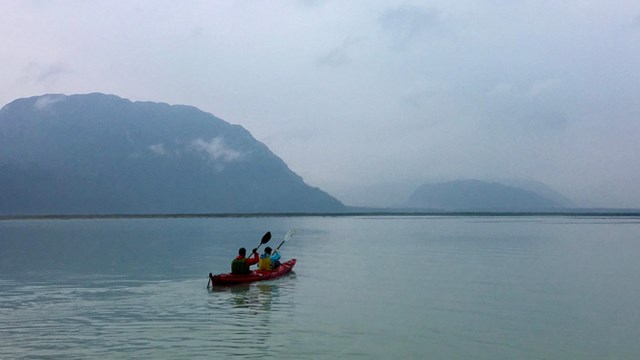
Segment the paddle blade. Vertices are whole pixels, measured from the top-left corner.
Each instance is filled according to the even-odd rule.
[[[288,231],[284,238],[284,241],[288,241],[295,233],[295,231],[296,230],[292,229]]]
[[[282,245],[287,241],[295,234],[295,230],[293,229],[291,230],[289,230],[282,241],[278,246],[276,249],[277,250],[279,250]]]
[[[261,246],[263,244],[266,244],[271,238],[271,232],[269,231],[263,235],[261,242]]]

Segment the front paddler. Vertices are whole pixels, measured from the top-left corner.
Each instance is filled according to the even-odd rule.
[[[259,263],[259,255],[257,251],[257,248],[252,250],[252,257],[250,258],[245,257],[246,255],[246,249],[243,247],[238,250],[238,256],[232,261],[231,266],[231,270],[232,274],[251,274],[250,266]]]

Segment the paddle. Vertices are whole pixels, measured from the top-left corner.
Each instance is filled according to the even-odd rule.
[[[261,242],[256,249],[259,249],[261,245],[266,244],[271,238],[271,233],[269,230],[268,232],[264,234],[261,240]]]
[[[288,231],[283,240],[278,246],[275,250],[277,251],[286,241],[290,240],[293,235],[295,234],[295,231],[296,230],[292,229]]]
[[[260,243],[256,249],[256,252],[260,247],[260,246],[267,243],[271,239],[271,235],[272,236],[270,231],[267,231],[263,236]],[[207,288],[209,288],[209,285],[212,284],[212,279],[213,275],[211,272],[209,275],[208,285],[207,283]]]

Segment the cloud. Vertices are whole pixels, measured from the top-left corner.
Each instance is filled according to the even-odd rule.
[[[421,37],[425,33],[429,30],[435,29],[438,25],[439,21],[439,13],[434,9],[426,10],[417,6],[406,5],[386,10],[378,19],[381,27],[391,35],[395,44],[401,46]]]
[[[509,83],[497,83],[488,93],[489,97],[501,96],[510,94],[513,90],[513,85]]]
[[[358,38],[345,40],[342,44],[334,48],[327,53],[323,56],[319,57],[316,62],[319,65],[333,67],[338,67],[349,63],[350,61],[349,53],[351,48],[365,39],[363,36]]]
[[[45,111],[51,106],[56,103],[64,100],[66,96],[62,95],[47,95],[49,96],[45,96],[38,98],[38,99],[34,104],[34,108],[39,111]]]
[[[519,88],[509,83],[499,83],[489,90],[477,108],[477,115],[491,131],[500,130],[524,134],[544,133],[563,129],[567,126],[568,120],[563,107],[559,104],[554,92],[560,83],[558,79],[549,79],[534,82],[529,87]]]
[[[193,39],[198,39],[202,37],[205,31],[203,27],[201,26],[196,26],[192,28],[189,34],[189,38],[190,37]]]
[[[166,151],[164,147],[164,144],[160,143],[158,144],[150,145],[148,148],[155,154],[160,155],[162,156],[166,154]]]
[[[240,151],[234,150],[227,145],[222,137],[218,136],[206,141],[200,138],[192,141],[191,145],[196,151],[204,154],[212,161],[219,165],[226,164],[243,160],[246,154]]]
[[[529,94],[532,97],[537,97],[546,93],[550,93],[560,84],[560,80],[556,79],[545,79],[547,80],[537,81],[530,87]]]
[[[305,6],[313,7],[318,6],[324,2],[324,0],[298,0],[298,2]]]
[[[56,82],[63,76],[72,72],[69,66],[63,63],[59,62],[47,64],[43,64],[32,62],[26,66],[24,79],[25,78],[39,84]]]

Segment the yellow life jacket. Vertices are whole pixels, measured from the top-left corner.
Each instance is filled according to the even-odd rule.
[[[258,270],[272,271],[270,270],[272,270],[271,257],[272,256],[262,257],[261,255],[258,265]]]

